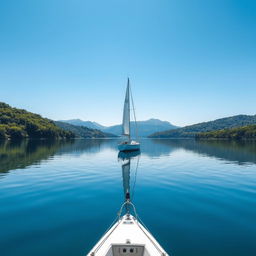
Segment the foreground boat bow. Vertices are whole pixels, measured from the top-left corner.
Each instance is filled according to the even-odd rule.
[[[117,222],[111,227],[99,241],[89,253],[87,256],[168,256],[168,255],[159,244],[148,230],[139,222],[137,217],[135,217],[128,213],[119,218]],[[126,201],[125,206],[129,207],[131,203]]]

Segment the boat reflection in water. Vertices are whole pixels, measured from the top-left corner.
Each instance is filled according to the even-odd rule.
[[[127,200],[131,201],[130,181],[130,177],[131,161],[132,158],[137,158],[136,168],[135,173],[135,177],[134,184],[135,186],[137,172],[139,163],[140,155],[140,151],[136,151],[124,152],[120,151],[118,155],[118,160],[122,162],[122,172],[123,184],[125,203]],[[129,212],[129,204],[125,204],[127,212]]]
[[[120,160],[122,164],[122,171],[124,195],[124,201],[118,214],[117,220],[114,221],[114,225],[110,227],[99,241],[89,253],[88,256],[168,256],[168,255],[159,244],[145,226],[140,223],[143,223],[139,219],[134,205],[131,200],[130,179],[130,174],[131,164],[132,158],[137,158],[137,161],[135,173],[136,174],[138,168],[140,153],[140,151],[135,151],[133,152],[120,152],[118,155],[119,162]],[[122,215],[123,210],[124,214]],[[133,211],[133,215],[131,214]]]

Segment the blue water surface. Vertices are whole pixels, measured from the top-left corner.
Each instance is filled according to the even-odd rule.
[[[155,237],[168,253],[174,256],[194,256],[198,255],[217,256],[256,256],[256,143],[246,142],[175,140],[156,140],[144,139],[142,143],[141,155],[131,159],[130,187],[133,201],[140,217]],[[117,140],[93,140],[57,141],[38,141],[4,142],[0,143],[0,256],[39,256],[43,255],[52,256],[85,255],[98,240],[116,217],[123,200],[122,161],[118,160]],[[139,165],[136,173],[136,164],[139,159]]]

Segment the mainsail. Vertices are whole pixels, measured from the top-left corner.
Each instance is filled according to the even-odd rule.
[[[123,113],[123,135],[130,136],[130,90],[129,77],[128,80],[127,86],[125,99]]]

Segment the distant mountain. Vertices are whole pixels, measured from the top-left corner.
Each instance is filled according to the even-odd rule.
[[[172,129],[176,129],[177,127],[166,121],[162,121],[158,119],[148,119],[150,120],[142,121],[137,121],[138,129],[138,135],[141,137],[146,137],[151,134],[157,132],[159,132]],[[118,136],[122,134],[122,126],[121,124],[108,127],[102,125],[98,123],[89,121],[85,121],[78,119],[73,119],[71,120],[59,121],[75,125],[87,127],[93,129],[97,129],[107,133],[113,134]],[[135,134],[135,123],[131,121],[131,131],[133,137]]]
[[[29,112],[23,109],[14,108],[5,103],[0,102],[0,139],[12,139],[33,138],[42,139],[42,138],[46,139],[51,138],[49,139],[62,138],[74,138],[75,135],[71,131],[66,131],[56,126],[52,120],[44,118],[37,114]]]
[[[141,137],[146,137],[151,134],[156,132],[160,132],[166,130],[176,129],[177,127],[166,121],[162,121],[157,119],[148,119],[150,120],[142,121],[137,121],[138,131],[138,135]],[[113,125],[115,126],[111,126],[104,129],[105,132],[114,133],[112,134],[121,135],[122,133],[122,125]],[[132,136],[134,136],[136,131],[135,122],[131,122],[131,132]]]
[[[203,132],[208,132],[220,130],[224,129],[240,127],[253,124],[256,124],[256,115],[237,115],[231,117],[223,118],[212,121],[200,123],[180,128],[171,130],[168,130],[151,134],[149,137],[154,138],[192,138],[196,136],[196,134]]]
[[[88,138],[105,138],[116,137],[115,135],[108,133],[100,131],[100,130],[88,128],[84,126],[80,126],[74,125],[67,123],[59,121],[55,121],[55,124],[59,127],[67,131],[69,131],[75,134],[77,136],[75,137]]]
[[[99,124],[99,123],[88,121],[84,121],[80,119],[72,119],[70,120],[58,120],[61,122],[67,123],[78,126],[83,126],[88,128],[102,130],[106,128],[106,127]]]
[[[196,138],[199,139],[221,139],[244,140],[246,139],[251,140],[255,140],[256,138],[256,125],[247,125],[247,126],[232,128],[214,131],[209,132],[205,132],[196,134]]]

